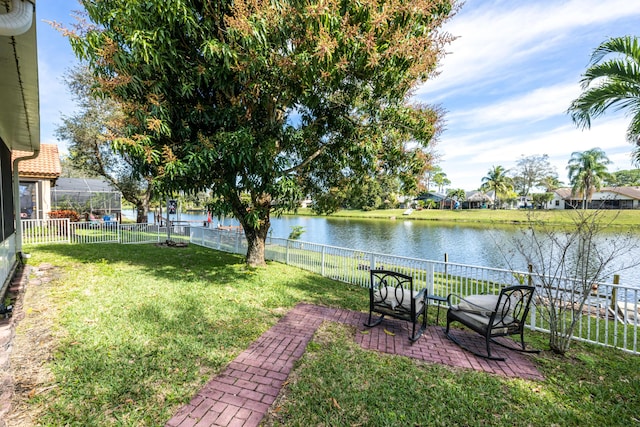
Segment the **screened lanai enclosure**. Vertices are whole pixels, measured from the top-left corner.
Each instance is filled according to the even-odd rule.
[[[86,219],[92,216],[101,216],[108,215],[114,218],[120,218],[122,197],[121,193],[105,180],[98,179],[78,178],[59,178],[51,192],[51,198],[52,210],[72,210],[76,212]]]

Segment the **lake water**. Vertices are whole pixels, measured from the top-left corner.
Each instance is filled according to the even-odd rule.
[[[442,261],[447,253],[449,262],[497,268],[512,268],[526,271],[526,263],[509,254],[511,243],[519,234],[516,227],[489,228],[485,225],[445,225],[431,221],[406,220],[401,218],[394,220],[380,220],[318,217],[312,216],[284,216],[280,218],[272,218],[270,236],[287,239],[294,226],[302,226],[304,231],[299,240],[309,242],[365,251],[431,260]],[[629,286],[640,287],[640,266],[636,268],[620,271],[621,284]],[[180,220],[197,221],[193,224],[201,225],[206,219],[206,215],[180,214]],[[640,259],[640,248],[627,254],[621,262]],[[238,225],[237,221],[226,219],[222,225]],[[128,217],[134,218],[133,214],[123,213]],[[214,224],[218,224],[218,220],[214,218]],[[178,219],[172,215],[172,220]],[[150,222],[154,222],[151,215]]]

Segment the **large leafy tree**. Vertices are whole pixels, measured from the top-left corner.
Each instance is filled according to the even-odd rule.
[[[587,69],[582,78],[581,83],[583,93],[573,101],[568,110],[574,122],[582,128],[590,128],[592,118],[603,115],[608,109],[626,110],[632,118],[627,130],[627,140],[635,146],[633,153],[635,163],[640,165],[640,43],[638,37],[626,36],[611,38],[599,45],[593,52]]]
[[[493,208],[496,209],[499,195],[507,195],[513,188],[512,179],[506,174],[510,172],[500,165],[493,165],[486,176],[482,178],[481,190],[486,191],[494,190],[494,199]]]
[[[550,163],[547,153],[542,155],[538,155],[522,156],[518,161],[515,169],[512,170],[512,177],[514,186],[516,190],[522,196],[528,196],[531,190],[536,187],[542,187],[546,185],[549,179],[555,176],[557,179],[557,173],[554,167]]]
[[[604,151],[598,148],[594,148],[583,152],[573,152],[567,166],[569,180],[572,187],[572,195],[580,194],[582,198],[582,209],[586,209],[588,203],[591,199],[593,192],[600,189],[605,179],[608,179],[609,175],[607,169],[607,165],[611,163]]]
[[[606,185],[617,186],[640,186],[640,169],[634,169],[630,170],[623,170],[617,171],[611,174],[610,179],[606,180]]]
[[[316,197],[342,185],[343,181],[380,169],[408,177],[415,173],[406,169],[437,132],[440,115],[434,108],[406,103],[412,90],[433,73],[450,36],[437,31],[456,9],[453,0],[391,0],[354,2],[345,0],[305,1],[288,0],[182,1],[153,0],[134,2],[127,0],[96,1],[82,0],[91,24],[69,37],[77,55],[91,64],[101,91],[125,106],[128,133],[117,141],[130,152],[143,156],[157,171],[155,184],[163,191],[210,189],[218,202],[213,208],[219,213],[233,213],[243,226],[248,243],[247,264],[264,265],[264,246],[272,211],[294,208],[302,195]]]
[[[82,172],[84,176],[104,178],[122,193],[123,198],[137,207],[137,223],[147,222],[150,201],[154,192],[152,169],[145,164],[139,156],[132,155],[125,151],[114,149],[112,142],[121,133],[122,113],[119,105],[111,99],[104,99],[93,95],[93,78],[87,67],[79,66],[70,70],[65,76],[65,81],[80,110],[69,116],[62,116],[62,123],[56,130],[57,137],[68,142],[69,155],[64,161],[73,164],[73,170]]]

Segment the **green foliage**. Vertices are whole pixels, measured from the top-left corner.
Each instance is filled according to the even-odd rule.
[[[498,203],[499,195],[506,196],[513,188],[513,184],[511,178],[507,176],[508,170],[504,169],[504,167],[499,165],[497,166],[494,165],[489,171],[487,176],[482,178],[482,183],[481,190],[486,191],[490,190],[494,191],[494,199],[493,208],[496,209]]]
[[[516,191],[522,196],[527,196],[534,187],[543,187],[550,184],[554,179],[557,180],[557,173],[554,167],[550,164],[548,154],[538,155],[522,156],[518,161],[515,169],[512,170],[512,180]]]
[[[533,203],[535,207],[540,209],[544,207],[548,202],[552,201],[554,197],[554,193],[548,192],[546,193],[534,193],[531,195]]]
[[[122,106],[112,99],[99,97],[93,90],[94,78],[87,66],[76,66],[65,75],[65,81],[79,107],[79,111],[70,116],[63,116],[61,125],[56,128],[57,138],[68,142],[69,155],[63,161],[63,170],[68,176],[75,175],[82,177],[102,177],[121,192],[124,199],[134,205],[138,212],[137,222],[147,222],[150,200],[154,197],[153,171],[140,157],[131,155],[125,150],[117,150],[113,141],[123,134],[123,115]]]
[[[64,218],[68,218],[71,222],[76,222],[80,221],[80,216],[77,211],[71,210],[55,210],[49,212],[49,218],[56,219]]]
[[[292,240],[296,240],[299,239],[304,232],[305,231],[303,226],[291,226],[292,229],[288,237],[288,239]]]
[[[610,186],[640,186],[640,169],[633,169],[631,170],[622,170],[611,173],[609,177],[605,179],[606,184]]]
[[[96,24],[69,38],[77,55],[90,64],[102,95],[116,100],[124,107],[124,135],[114,140],[118,148],[144,159],[154,172],[154,183],[162,192],[211,190],[219,210],[233,214],[248,232],[248,262],[265,263],[256,240],[266,238],[270,213],[295,209],[303,195],[319,201],[320,208],[333,206],[321,197],[336,188],[344,190],[346,182],[383,171],[400,177],[410,188],[423,151],[440,130],[440,111],[433,107],[406,104],[409,92],[432,75],[450,37],[437,31],[457,7],[449,0],[419,0],[410,4],[399,0],[385,0],[380,4],[340,1],[325,5],[283,1],[256,3],[252,1],[216,2],[154,0],[143,2],[120,1],[98,2],[83,0],[89,21]],[[240,198],[241,194],[250,194],[248,202]]]
[[[640,140],[640,40],[636,37],[628,35],[621,37],[613,37],[603,42],[593,51],[589,66],[583,75],[581,82],[583,93],[572,102],[568,110],[575,124],[583,128],[590,128],[592,119],[600,116],[610,109],[618,110],[623,109],[630,113],[631,120],[627,130],[627,140],[634,146],[633,155],[635,163],[640,164],[640,148],[638,144]]]
[[[572,194],[578,194],[582,196],[582,208],[587,209],[587,203],[591,200],[593,192],[601,188],[605,179],[609,177],[607,169],[607,165],[611,163],[604,151],[599,148],[595,148],[582,152],[573,152],[567,166],[568,174],[572,187]]]

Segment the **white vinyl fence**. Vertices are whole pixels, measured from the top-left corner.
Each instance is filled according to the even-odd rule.
[[[44,220],[21,220],[23,245],[30,245],[65,243],[120,243],[124,244],[139,243],[156,243],[163,242],[169,239],[178,242],[188,242],[190,237],[190,225],[171,224],[169,231],[166,226],[161,226],[154,224],[121,224],[115,221],[101,222],[71,222],[67,219],[48,219]]]
[[[543,315],[545,295],[549,292],[541,288],[539,277],[528,272],[499,269],[381,254],[281,238],[268,238],[265,250],[265,258],[304,269],[343,282],[364,287],[369,286],[370,270],[374,268],[383,268],[401,272],[412,276],[419,289],[427,288],[430,295],[445,297],[451,293],[465,295],[498,292],[502,287],[524,283],[532,283],[537,289],[536,306],[530,311],[529,328],[549,333],[548,324]],[[640,324],[639,313],[640,289],[621,285],[604,284],[594,284],[594,291],[590,294],[582,311],[574,335],[576,340],[618,348],[639,355],[638,331]],[[191,231],[191,243],[218,250],[239,254],[246,254],[247,246],[244,234],[234,231],[193,227]],[[580,297],[571,291],[577,287],[572,279],[558,279],[556,285],[558,289],[553,291],[562,304],[572,306]]]
[[[445,297],[451,293],[462,295],[485,293],[497,293],[501,287],[523,283],[531,283],[537,287],[536,307],[532,308],[529,323],[531,329],[548,332],[548,324],[543,315],[545,295],[549,295],[549,290],[541,288],[540,277],[528,272],[523,272],[396,256],[336,247],[281,238],[267,238],[265,250],[265,258],[295,266],[343,282],[363,287],[369,286],[371,268],[383,268],[398,271],[412,276],[419,289],[427,288],[430,295]],[[596,284],[579,316],[579,322],[573,336],[578,340],[619,348],[636,354],[640,353],[638,342],[640,289],[616,284]],[[81,243],[120,243],[124,244],[165,242],[168,238],[167,228],[152,224],[131,224],[123,225],[115,222],[95,224],[85,222],[72,224],[66,219],[22,220],[23,244]],[[171,241],[187,242],[222,251],[246,255],[247,245],[245,237],[241,230],[214,229],[184,225],[173,225],[169,228]],[[555,285],[556,300],[575,313],[576,292],[570,291],[576,287],[571,279],[559,279]]]

